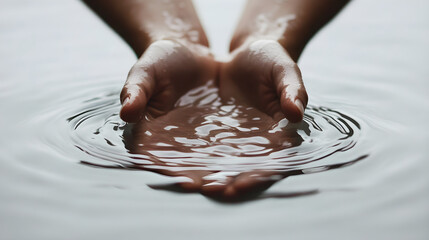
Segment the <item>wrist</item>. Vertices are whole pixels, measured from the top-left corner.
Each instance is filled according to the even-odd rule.
[[[203,46],[208,47],[208,41],[206,36],[202,29],[197,30],[193,29],[181,32],[183,31],[173,31],[169,30],[165,31],[152,31],[148,34],[149,38],[148,40],[149,40],[148,44],[163,40],[171,40],[185,43],[202,45]]]
[[[133,40],[129,42],[133,50],[137,57],[140,57],[144,52],[150,45],[160,41],[166,40],[170,40],[179,43],[183,45],[200,45],[208,48],[208,42],[207,38],[205,34],[201,29],[201,31],[193,30],[181,32],[163,31],[159,29],[155,31],[143,31],[133,36]]]
[[[271,35],[249,34],[235,34],[231,41],[230,48],[230,52],[235,51],[233,50],[247,46],[257,41],[263,40],[274,41],[280,44],[288,53],[295,62],[297,62],[307,42],[304,40],[300,40],[296,37],[291,36],[293,35],[288,35],[288,37],[275,37]]]

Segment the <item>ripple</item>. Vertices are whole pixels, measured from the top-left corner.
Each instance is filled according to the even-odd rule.
[[[359,142],[362,132],[362,125],[351,116],[336,110],[319,106],[308,106],[302,122],[298,124],[289,123],[286,119],[276,122],[270,117],[251,107],[236,105],[232,102],[221,104],[216,89],[206,86],[192,91],[178,101],[176,109],[165,115],[155,119],[148,118],[137,124],[127,124],[118,117],[120,106],[116,92],[108,92],[101,96],[83,101],[68,112],[75,112],[66,119],[70,125],[70,136],[76,147],[92,157],[83,163],[100,167],[112,168],[181,171],[186,170],[200,170],[241,172],[257,170],[269,170],[304,174],[323,171],[352,163],[365,157],[361,152],[352,151]]]

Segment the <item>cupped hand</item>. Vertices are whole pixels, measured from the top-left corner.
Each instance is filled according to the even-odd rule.
[[[122,90],[120,97],[122,105],[120,116],[125,122],[138,122],[146,113],[156,117],[164,114],[173,108],[177,99],[189,90],[195,87],[202,85],[208,81],[214,79],[217,72],[217,65],[212,55],[207,47],[186,41],[168,40],[159,40],[149,45],[149,46],[130,71],[126,82]]]
[[[220,68],[220,93],[222,97],[227,99],[234,98],[238,104],[247,104],[255,107],[276,119],[280,119],[285,117],[292,122],[298,122],[302,120],[305,108],[308,101],[308,97],[305,89],[300,71],[295,61],[291,58],[287,52],[277,41],[271,40],[257,40],[255,41],[246,43],[232,52],[230,61],[223,63]]]

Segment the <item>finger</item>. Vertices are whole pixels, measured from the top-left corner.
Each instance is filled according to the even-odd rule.
[[[268,189],[271,186],[282,177],[274,175],[276,173],[268,172],[251,171],[253,172],[242,173],[226,182],[225,184],[216,186],[208,191],[204,191],[203,194],[209,197],[219,200],[229,202],[236,202],[253,199],[258,196],[264,191]]]
[[[282,179],[281,177],[277,175],[273,172],[261,172],[255,171],[257,172],[252,172],[244,173],[240,174],[235,180],[233,185],[235,189],[235,191],[241,195],[251,195],[256,196],[260,194],[271,186],[278,181]]]
[[[130,71],[126,82],[122,90],[120,98],[121,98],[122,107],[120,112],[120,116],[124,121],[129,122],[138,122],[142,117],[146,108],[148,102],[153,93],[155,84],[151,68],[135,65]]]
[[[273,76],[276,80],[278,96],[280,97],[280,105],[282,112],[289,121],[294,122],[299,122],[303,119],[304,111],[307,105],[308,101],[308,96],[305,88],[303,82],[301,73],[297,65],[295,63],[291,64],[285,64],[278,67],[273,72]]]

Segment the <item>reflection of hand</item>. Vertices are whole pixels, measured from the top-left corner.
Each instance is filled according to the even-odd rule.
[[[220,75],[220,93],[225,98],[233,97],[240,103],[248,104],[255,107],[277,119],[284,116],[292,122],[298,122],[302,120],[304,111],[308,100],[307,94],[302,79],[300,71],[295,62],[277,41],[269,40],[257,40],[253,42],[242,46],[233,51],[232,56],[232,60],[222,65]]]
[[[187,192],[198,192],[204,195],[215,199],[227,201],[238,201],[257,196],[276,182],[286,177],[288,173],[283,173],[273,169],[264,169],[243,165],[238,168],[225,166],[225,169],[219,168],[212,161],[228,161],[226,156],[231,156],[231,165],[235,160],[236,155],[245,158],[255,156],[251,150],[244,150],[240,147],[252,146],[260,150],[276,151],[288,147],[297,146],[301,144],[303,140],[294,127],[280,131],[268,131],[275,122],[272,118],[255,109],[239,108],[229,110],[231,115],[234,112],[241,112],[235,117],[225,117],[229,119],[233,119],[240,124],[234,127],[221,124],[217,118],[219,109],[191,107],[175,108],[163,116],[147,121],[141,121],[137,124],[132,125],[131,131],[127,131],[123,138],[126,147],[130,153],[144,156],[144,160],[151,162],[147,164],[134,164],[137,168],[154,172],[164,175],[176,177],[187,177],[188,181],[166,186],[151,186],[155,188],[171,190],[172,185],[176,191]],[[197,130],[212,128],[216,126],[220,127],[212,129],[205,135],[198,134]],[[256,134],[258,139],[253,142],[243,143],[239,140],[249,140]],[[256,132],[244,131],[254,127],[261,130]],[[251,121],[251,116],[260,118],[256,121]],[[165,126],[173,126],[175,127],[167,130]],[[227,153],[235,148],[237,152]],[[223,116],[229,116],[226,112]]]
[[[188,182],[182,182],[171,185],[150,185],[153,189],[180,191],[183,192],[198,192],[210,198],[223,202],[237,202],[251,200],[259,196],[276,182],[288,176],[283,173],[279,173],[272,171],[253,171],[245,172],[233,177],[229,177],[223,181],[210,180],[211,177],[218,173],[201,170],[192,170],[175,172],[160,170],[159,173],[170,176],[181,177],[186,177],[192,180]]]
[[[214,79],[216,72],[216,64],[207,47],[197,44],[185,41],[161,40],[151,44],[130,71],[126,82],[122,90],[121,95],[122,108],[120,114],[121,118],[125,121],[130,122],[137,122],[143,115],[146,112],[154,116],[158,116],[164,114],[173,108],[175,101],[182,95],[189,90],[195,87],[203,84],[209,80]]]

